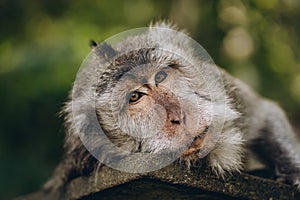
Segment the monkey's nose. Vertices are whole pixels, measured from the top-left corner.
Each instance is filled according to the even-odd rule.
[[[185,112],[180,113],[176,112],[177,113],[169,114],[169,117],[171,124],[176,125],[180,125],[181,123],[185,124],[186,119]]]
[[[173,115],[173,116],[168,115],[168,117],[165,124],[164,129],[167,135],[168,134],[170,136],[174,136],[177,132],[181,125],[181,122],[179,118]]]
[[[178,117],[178,113],[169,113],[169,119],[172,125],[180,125],[181,121],[179,115]]]
[[[174,125],[178,124],[179,126],[180,124],[180,120],[175,119],[171,119],[171,123]]]
[[[168,118],[170,122],[173,126],[180,125],[183,121],[184,123],[184,118],[185,116],[178,112],[171,112],[168,114]]]

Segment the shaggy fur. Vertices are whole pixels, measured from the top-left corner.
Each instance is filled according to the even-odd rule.
[[[208,164],[217,175],[222,176],[243,170],[245,159],[244,155],[251,150],[262,157],[267,165],[278,170],[278,175],[299,186],[300,178],[300,144],[282,110],[275,104],[258,96],[247,86],[222,70],[214,71],[215,65],[207,59],[206,52],[195,52],[195,45],[191,41],[183,40],[184,36],[182,32],[176,32],[177,27],[161,22],[150,26],[148,31],[128,38],[111,46],[104,43],[93,47],[92,53],[85,62],[86,68],[81,70],[76,80],[70,101],[66,105],[63,111],[67,130],[65,143],[66,155],[54,175],[45,185],[45,189],[52,190],[63,187],[71,179],[82,174],[86,175],[90,173],[101,165],[84,146],[80,137],[85,137],[83,130],[94,122],[98,123],[112,142],[127,151],[134,152],[140,152],[181,151],[193,142],[195,135],[185,136],[178,134],[167,136],[166,132],[156,131],[153,137],[137,138],[125,134],[129,132],[140,134],[145,134],[159,126],[159,117],[164,116],[158,109],[148,115],[141,111],[139,116],[128,114],[126,97],[135,85],[126,79],[122,79],[123,75],[130,73],[139,78],[156,72],[164,66],[177,67],[175,71],[170,72],[170,77],[175,76],[174,80],[169,80],[167,87],[160,90],[170,102],[181,105],[183,109],[192,108],[188,117],[200,121],[198,129],[202,131],[207,128],[211,138],[205,139],[202,145],[203,151],[196,151],[180,158],[189,164],[205,157]],[[97,120],[86,114],[93,111],[96,106]],[[101,139],[93,141],[95,146],[107,145]],[[222,127],[220,133],[214,133],[215,127]],[[140,70],[139,66],[146,66]],[[118,114],[119,110],[124,111]],[[171,93],[168,88],[172,89]]]

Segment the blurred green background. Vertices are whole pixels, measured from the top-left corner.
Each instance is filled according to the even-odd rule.
[[[115,34],[132,28],[143,27],[153,20],[166,19],[173,20],[179,27],[184,28],[207,50],[216,63],[254,87],[260,94],[278,101],[285,110],[295,126],[299,126],[300,112],[300,0],[213,0],[199,1],[195,0],[179,1],[161,1],[157,0],[147,1],[105,1],[79,0],[75,1],[67,0],[63,1],[47,0],[1,0],[0,5],[0,95],[0,103],[1,107],[0,122],[0,199],[6,199],[36,190],[51,175],[52,171],[61,158],[64,133],[62,124],[63,120],[58,117],[58,112],[66,99],[77,71],[82,61],[90,50],[88,43],[90,39],[101,41]]]

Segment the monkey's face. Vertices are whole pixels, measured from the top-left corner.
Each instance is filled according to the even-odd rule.
[[[230,126],[239,115],[232,107],[226,93],[220,72],[207,53],[199,44],[184,34],[165,27],[151,27],[153,28],[124,33],[93,47],[91,54],[85,60],[74,84],[72,95],[72,128],[76,129],[85,147],[100,161],[114,168],[131,172],[142,172],[154,170],[166,166],[180,157],[188,161],[203,158],[211,152],[219,140],[224,127]],[[145,169],[144,162],[148,163]]]
[[[118,146],[143,152],[176,151],[184,152],[184,156],[188,156],[200,150],[202,146],[202,142],[209,127],[211,122],[211,118],[212,106],[208,91],[203,81],[198,77],[196,81],[194,72],[185,71],[184,67],[177,65],[173,65],[152,63],[141,66],[137,66],[124,74],[114,85],[101,102],[105,104],[101,106],[111,109],[112,118],[102,117],[100,112],[99,116],[103,127],[109,135],[111,140],[115,140]],[[195,90],[194,85],[203,86]],[[132,139],[135,141],[133,146]],[[129,140],[131,142],[126,144]]]

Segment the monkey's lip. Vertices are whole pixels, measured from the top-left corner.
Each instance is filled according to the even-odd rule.
[[[210,127],[206,127],[201,133],[194,138],[190,146],[183,154],[184,157],[190,155],[195,152],[199,151],[201,149],[203,141],[208,131],[208,128]]]

